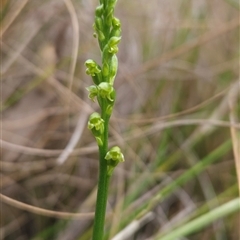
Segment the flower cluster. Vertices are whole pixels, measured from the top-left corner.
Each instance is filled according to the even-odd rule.
[[[89,92],[88,97],[93,101],[97,100],[101,109],[101,115],[98,113],[94,113],[89,117],[88,127],[92,132],[96,139],[101,151],[101,147],[104,146],[105,141],[104,137],[108,132],[108,120],[111,116],[116,96],[115,90],[113,86],[118,67],[118,60],[116,55],[118,51],[118,45],[121,39],[121,24],[119,19],[114,16],[114,10],[117,0],[100,0],[100,4],[95,11],[95,20],[93,25],[94,33],[94,37],[96,37],[98,41],[101,52],[102,60],[101,66],[93,60],[91,58],[85,62],[86,70],[86,74],[91,75],[94,84],[86,88]],[[114,147],[108,153],[107,151],[105,159],[107,162],[109,175],[111,175],[113,169],[118,163],[123,161],[124,159],[123,155],[118,147]]]

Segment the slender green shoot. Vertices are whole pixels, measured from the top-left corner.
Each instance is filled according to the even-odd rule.
[[[118,45],[121,39],[121,27],[120,20],[114,17],[114,11],[117,0],[100,0],[95,12],[95,20],[93,25],[94,31],[94,36],[98,39],[102,60],[101,66],[94,61],[90,59],[85,62],[86,68],[86,73],[91,76],[94,84],[87,88],[89,92],[89,98],[94,101],[97,99],[101,110],[100,114],[96,112],[92,113],[89,119],[88,127],[92,132],[97,142],[99,149],[99,174],[97,198],[92,240],[99,240],[103,239],[106,208],[108,192],[109,181],[114,169],[119,163],[124,161],[124,157],[119,147],[115,146],[108,151],[108,132],[109,120],[111,116],[116,96],[115,90],[113,86],[118,66],[118,60],[116,54],[118,51]]]

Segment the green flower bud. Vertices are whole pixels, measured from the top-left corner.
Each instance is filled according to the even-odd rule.
[[[108,0],[108,5],[107,3],[108,8],[112,9],[113,8],[115,7],[117,0]]]
[[[102,4],[98,6],[95,11],[95,15],[100,18],[102,16],[103,12],[103,4]]]
[[[112,23],[113,15],[113,9],[109,9],[111,10],[107,13],[105,20],[106,19],[105,21],[107,25],[111,27]]]
[[[95,137],[96,140],[98,145],[101,146],[103,145],[103,142],[101,138],[99,137]]]
[[[119,19],[115,17],[113,17],[112,22],[112,26],[115,28],[120,28],[121,27],[121,23]]]
[[[97,86],[93,85],[90,86],[86,88],[89,92],[89,96],[88,94],[89,99],[92,99],[90,100],[95,101],[95,98],[98,94],[98,90]]]
[[[100,31],[97,33],[99,41],[101,42],[105,40],[105,36],[103,32],[101,31]]]
[[[95,20],[95,27],[97,31],[103,31],[103,22],[102,18],[98,17],[96,17]]]
[[[119,28],[113,28],[111,31],[110,35],[111,37],[115,36],[116,37],[120,37],[121,35],[121,29]]]
[[[118,66],[118,59],[116,55],[115,54],[112,56],[110,68],[111,72],[110,73],[110,84],[113,85],[115,77],[117,72]]]
[[[103,41],[105,38],[105,36],[103,32],[98,28],[97,29],[95,22],[93,25],[94,32],[95,31],[93,35],[95,38],[98,37],[99,41]]]
[[[108,43],[109,47],[111,47],[115,46],[120,42],[121,38],[122,37],[111,37]]]
[[[113,105],[108,105],[106,109],[106,113],[109,117],[112,113],[113,109]]]
[[[121,24],[119,19],[115,18],[113,18],[112,21],[112,25],[113,27],[110,34],[111,37],[120,37],[121,33]]]
[[[117,146],[115,146],[111,148],[110,151],[108,151],[105,157],[105,158],[107,162],[107,171],[109,176],[111,176],[114,169],[118,164],[118,163],[123,162],[124,162],[124,156],[121,151],[121,149]]]
[[[104,62],[102,68],[102,74],[105,78],[106,77],[108,76],[110,71],[109,70],[109,64],[108,66],[107,62]]]
[[[115,91],[113,87],[110,83],[105,82],[101,82],[103,83],[100,83],[98,87],[99,95],[100,96],[103,98],[107,99],[111,102],[113,103],[115,99]]]

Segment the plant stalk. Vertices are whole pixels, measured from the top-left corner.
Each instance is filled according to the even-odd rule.
[[[102,117],[104,120],[104,141],[102,146],[99,146],[99,170],[98,185],[97,198],[95,211],[95,215],[93,229],[93,233],[92,240],[102,240],[104,236],[104,231],[105,219],[107,202],[109,183],[110,177],[107,173],[107,162],[105,158],[106,155],[108,150],[108,131],[109,117],[103,116],[105,115],[104,113]]]

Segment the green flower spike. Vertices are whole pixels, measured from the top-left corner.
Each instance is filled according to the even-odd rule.
[[[88,129],[90,129],[95,137],[97,142],[99,146],[103,146],[102,135],[104,131],[104,121],[101,117],[99,113],[95,112],[91,114],[88,123]]]
[[[92,85],[86,88],[89,92],[89,96],[88,94],[89,99],[92,99],[90,100],[95,101],[95,98],[98,94],[98,87],[94,85]]]
[[[106,98],[107,99],[111,102],[113,103],[115,99],[115,91],[113,87],[110,83],[104,82],[103,82],[99,84],[98,88],[99,94],[102,98]]]
[[[108,169],[107,169],[109,177],[110,176],[111,176],[114,169],[118,164],[118,163],[123,162],[124,162],[124,156],[121,151],[121,149],[117,146],[115,146],[111,148],[110,151],[108,151],[105,157],[106,161],[107,160]]]
[[[91,131],[96,139],[99,150],[99,161],[98,188],[94,222],[93,227],[92,240],[101,240],[106,239],[104,232],[105,219],[107,203],[107,200],[110,178],[113,173],[114,169],[119,163],[124,161],[124,157],[119,147],[115,146],[108,151],[109,122],[113,109],[116,97],[116,92],[113,86],[114,80],[115,79],[118,67],[118,60],[116,54],[118,51],[118,45],[121,39],[121,24],[119,19],[114,16],[115,6],[118,0],[99,0],[99,5],[95,11],[95,16],[93,25],[94,33],[93,35],[98,42],[101,53],[101,62],[100,67],[94,60],[87,60],[85,64],[86,66],[86,73],[91,76],[94,83],[93,85],[88,87],[89,94],[89,98],[94,101],[96,98],[100,108],[100,113],[93,113],[90,117],[88,123],[88,127]]]

